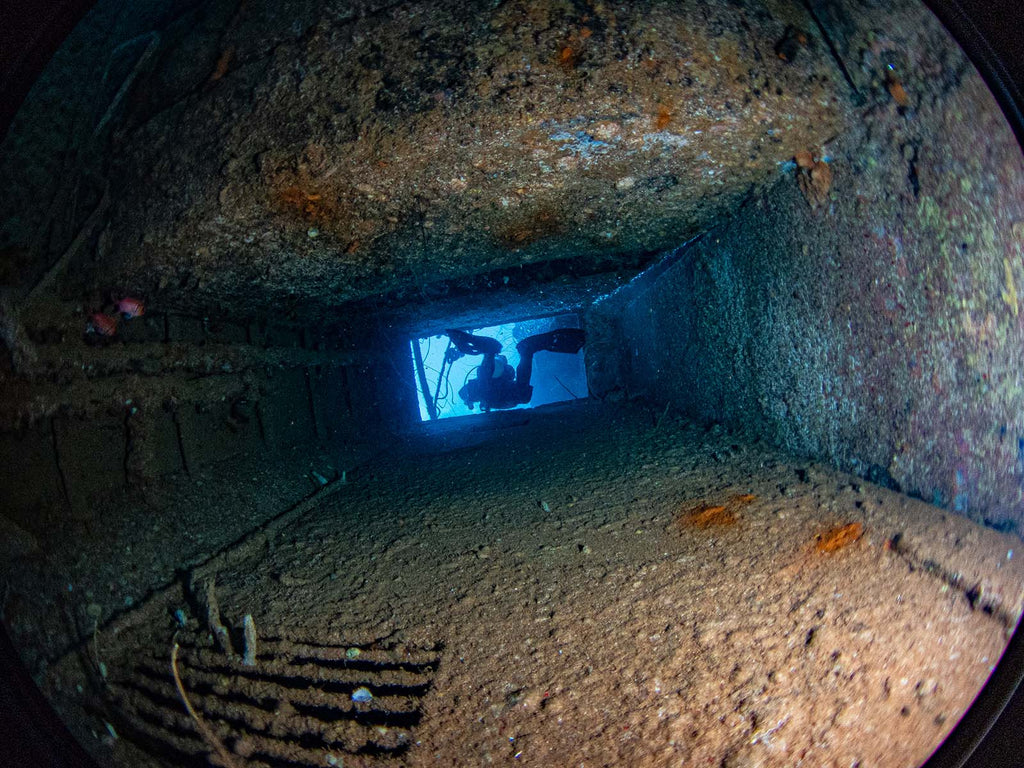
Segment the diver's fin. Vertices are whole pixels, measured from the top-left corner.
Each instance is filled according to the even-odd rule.
[[[524,342],[530,341],[530,345],[536,350],[541,350],[571,354],[577,353],[584,346],[586,335],[582,329],[574,328],[562,328],[532,337]]]
[[[453,329],[449,329],[444,332],[450,339],[454,347],[461,353],[470,355],[481,354],[474,343],[474,337],[470,334],[464,331]]]
[[[501,352],[502,344],[492,337],[479,336],[455,329],[450,329],[445,332],[449,337],[453,345],[461,352],[468,355],[491,354],[496,355]]]

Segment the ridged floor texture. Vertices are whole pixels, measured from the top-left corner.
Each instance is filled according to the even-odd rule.
[[[187,712],[170,675],[170,649],[179,642],[181,677],[196,709],[239,766],[676,766],[913,766],[922,762],[956,723],[989,675],[1021,613],[1024,555],[1020,539],[828,468],[786,455],[741,435],[629,406],[582,404],[524,417],[518,426],[408,438],[314,504],[239,543],[234,552],[137,608],[130,620],[102,628],[81,657],[104,663],[105,680],[70,658],[51,669],[46,689],[105,766],[222,764]],[[201,598],[188,586],[214,577],[221,616],[240,652],[244,614],[252,614],[259,637],[256,663],[248,668],[216,649]],[[373,695],[366,703],[352,701],[360,687]]]

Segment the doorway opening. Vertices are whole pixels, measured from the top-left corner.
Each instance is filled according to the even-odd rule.
[[[494,369],[491,375],[496,382],[507,383],[526,378],[518,384],[528,393],[521,398],[529,401],[514,403],[507,401],[502,403],[474,400],[484,380],[480,375],[485,367],[485,354],[463,351],[446,331],[410,340],[411,357],[417,384],[419,411],[421,421],[473,415],[496,409],[525,409],[553,403],[588,398],[588,390],[585,362],[585,346],[572,352],[573,343],[557,352],[543,347],[532,354],[532,366],[521,364],[531,345],[521,343],[530,338],[549,339],[553,332],[580,328],[579,316],[572,313],[520,320],[478,328],[458,329],[474,336],[493,339],[501,348],[494,356]]]

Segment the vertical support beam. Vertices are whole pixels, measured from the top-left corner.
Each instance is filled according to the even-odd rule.
[[[426,379],[424,364],[419,344],[417,339],[412,339],[410,342],[412,346],[415,364],[421,390],[431,420],[436,420],[438,417],[436,406],[431,396],[428,383]]]
[[[449,365],[448,353],[452,347],[452,341],[449,339],[443,360],[433,398],[433,411],[436,412],[437,408],[437,404],[439,397],[441,385],[445,378],[445,373],[446,369]]]

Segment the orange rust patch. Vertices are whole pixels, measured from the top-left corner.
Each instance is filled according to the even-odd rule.
[[[909,98],[902,84],[899,80],[891,80],[888,85],[889,92],[893,99],[899,106],[904,107],[909,106]]]
[[[283,207],[306,217],[314,218],[316,211],[315,201],[308,200],[306,194],[298,186],[289,186],[279,191],[278,196],[278,201]]]
[[[828,201],[833,178],[832,170],[826,162],[820,160],[816,161],[809,152],[804,151],[796,154],[794,158],[798,166],[797,176],[798,186],[808,202],[812,207],[825,205]]]
[[[701,504],[685,513],[680,520],[680,524],[701,528],[721,526],[729,526],[735,524],[737,520],[735,513],[724,505],[707,505]]]
[[[210,82],[215,82],[222,78],[227,72],[235,52],[233,47],[228,47],[221,55],[216,62],[214,70],[209,79]]]
[[[567,69],[572,69],[576,67],[579,61],[580,55],[572,46],[566,46],[561,49],[558,58],[558,63],[563,67]]]
[[[815,536],[815,547],[819,552],[830,553],[846,547],[860,539],[863,534],[863,526],[859,521],[831,529]]]
[[[691,527],[704,528],[735,525],[738,521],[737,512],[757,498],[752,494],[741,494],[732,496],[723,504],[714,504],[702,503],[692,506],[685,504],[677,511],[676,522],[680,527]]]
[[[661,130],[668,126],[672,119],[672,115],[667,106],[662,104],[658,106],[657,114],[655,120],[655,126],[656,130]]]
[[[333,217],[335,207],[318,192],[305,190],[296,185],[292,185],[273,191],[272,196],[272,202],[281,212],[298,217],[306,221],[321,223],[328,219]]]

